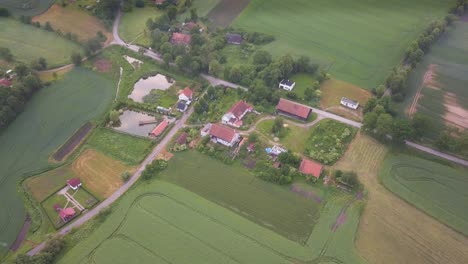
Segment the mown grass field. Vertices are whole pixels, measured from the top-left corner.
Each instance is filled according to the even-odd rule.
[[[110,129],[104,128],[97,128],[87,141],[87,145],[106,154],[111,157],[121,161],[128,165],[137,165],[143,160],[150,151],[153,144],[152,140],[132,136],[120,133]]]
[[[126,12],[122,14],[122,16],[119,27],[119,36],[127,43],[131,42],[135,44],[146,46],[150,46],[150,33],[146,27],[146,23],[149,18],[154,19],[162,15],[163,11],[160,10],[153,6],[148,5],[144,8],[135,8],[130,12]]]
[[[33,18],[34,22],[39,22],[44,26],[46,22],[50,22],[51,26],[56,30],[58,29],[62,32],[65,33],[69,32],[77,35],[80,41],[84,41],[96,37],[96,33],[100,31],[107,36],[109,42],[113,35],[109,32],[98,18],[89,14],[85,11],[69,6],[64,8],[58,4],[54,4],[44,13]]]
[[[5,7],[9,9],[14,15],[18,16],[22,15],[27,16],[33,16],[38,15],[46,11],[56,0],[0,0],[0,7]]]
[[[378,176],[379,170],[388,152],[387,148],[370,137],[358,134],[341,160],[330,169],[338,169],[357,172],[360,180],[368,192],[366,206],[361,217],[356,240],[357,249],[364,260],[368,263],[419,263],[423,264],[430,263],[467,263],[468,257],[467,238],[414,207],[387,190],[379,181]]]
[[[279,143],[281,144],[290,150],[297,153],[304,153],[306,147],[305,143],[311,134],[311,129],[297,126],[291,124],[285,121],[288,126],[284,128],[285,132],[283,137],[279,137]],[[267,137],[268,139],[273,140],[274,136],[271,131],[275,120],[265,120],[258,124],[257,127],[258,131],[263,135]]]
[[[7,18],[0,18],[0,46],[5,47],[10,49],[16,60],[28,63],[41,57],[45,58],[48,63],[48,67],[51,67],[70,63],[70,57],[73,52],[81,51],[81,47],[74,43],[64,38],[53,32],[49,32],[45,30],[37,28],[31,25],[27,25],[13,19]]]
[[[324,0],[313,1],[305,0],[284,1],[280,0],[252,0],[232,24],[234,27],[271,34],[276,37],[276,41],[265,46],[265,49],[277,56],[288,54],[309,56],[314,62],[319,63],[329,69],[331,74],[340,79],[367,89],[374,88],[383,82],[388,72],[400,62],[404,52],[411,42],[415,40],[429,21],[435,18],[439,18],[445,15],[449,6],[453,1],[423,0],[408,1],[404,0],[388,1],[376,1],[358,0],[354,1]]]
[[[379,176],[384,186],[405,200],[426,212],[430,215],[451,227],[467,235],[468,233],[468,214],[466,207],[468,200],[466,193],[468,186],[468,170],[463,168],[455,168],[432,161],[417,157],[401,154],[392,154],[387,155],[380,171]]]
[[[24,219],[23,202],[17,194],[17,183],[23,176],[39,172],[49,167],[48,160],[50,154],[62,144],[84,123],[102,115],[110,104],[115,89],[111,81],[102,77],[91,71],[78,68],[69,73],[56,83],[37,92],[27,105],[24,111],[0,136],[0,196],[2,203],[0,209],[0,241],[9,243],[13,241]],[[0,247],[0,251],[4,248]]]
[[[435,137],[441,129],[448,125],[468,129],[468,122],[466,118],[468,111],[468,78],[466,74],[468,70],[468,47],[466,44],[468,41],[468,23],[460,21],[434,44],[429,53],[425,55],[423,60],[410,75],[408,83],[409,90],[404,102],[399,104],[400,114],[406,115],[414,102],[415,94],[420,90],[421,97],[416,102],[415,108],[416,112],[429,116],[432,120],[434,124],[433,134],[429,136]],[[433,78],[429,81],[424,81],[424,77],[428,71],[430,67],[433,67]]]
[[[359,213],[362,203],[353,201],[351,196],[337,193],[325,204],[320,218],[306,243],[302,245],[277,234],[271,230],[249,220],[250,216],[236,210],[237,200],[246,200],[246,207],[259,206],[238,194],[241,192],[251,198],[250,190],[236,189],[237,184],[229,188],[229,184],[235,182],[224,176],[226,171],[215,176],[206,176],[194,174],[194,170],[182,171],[176,170],[185,168],[189,156],[202,154],[186,152],[181,154],[182,158],[175,156],[162,176],[164,178],[171,172],[171,177],[188,178],[177,182],[192,182],[202,190],[204,197],[165,181],[157,180],[139,185],[124,196],[104,223],[61,258],[58,263],[125,263],[137,261],[141,263],[317,263],[360,263],[360,259],[354,249],[354,237],[358,223]],[[291,195],[275,190],[277,186],[266,183],[265,187],[257,190],[255,196],[264,197],[264,192],[271,192],[269,201],[262,202],[263,206],[256,209],[255,215],[274,210],[277,205],[292,202],[285,198]],[[226,200],[224,205],[205,198],[210,192],[220,197],[229,197],[233,192],[238,192],[234,200]],[[330,230],[343,208],[347,208],[346,213],[346,220],[334,233]],[[249,189],[247,181],[241,179],[246,175],[230,175],[235,181],[244,182],[243,186]],[[205,166],[217,166],[218,161],[211,160]],[[298,208],[298,203],[290,206]],[[282,208],[288,212],[290,208]]]
[[[161,178],[191,191],[213,202],[226,207],[239,214],[292,240],[301,242],[306,241],[315,223],[319,217],[320,205],[310,200],[304,198],[290,191],[256,179],[249,171],[239,165],[229,166],[216,161],[209,157],[194,151],[188,151],[174,156],[168,169],[162,173]],[[273,200],[275,204],[274,208],[269,205]]]
[[[372,94],[370,92],[352,84],[335,79],[331,79],[324,82],[321,87],[322,95],[320,102],[320,106],[324,109],[330,108],[331,107],[340,106],[340,102],[342,97],[346,97],[353,100],[358,101],[362,106],[366,104],[369,99],[372,98]]]

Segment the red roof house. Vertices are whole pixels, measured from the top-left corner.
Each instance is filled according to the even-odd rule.
[[[0,79],[0,86],[9,87],[13,86],[12,85],[12,82],[9,80],[5,78],[1,78],[3,79]]]
[[[202,136],[204,136],[209,135],[214,142],[219,143],[220,143],[226,146],[231,147],[237,143],[239,141],[240,137],[239,133],[238,133],[233,129],[217,124],[209,124],[203,128],[201,132]]]
[[[162,122],[158,124],[155,128],[149,135],[152,137],[156,137],[160,136],[163,132],[168,126],[170,121],[164,120]]]
[[[190,101],[192,101],[193,91],[188,87],[187,87],[182,90],[180,90],[178,96],[179,96],[179,100]]]
[[[222,123],[225,124],[235,127],[239,127],[243,125],[242,120],[245,115],[250,112],[253,111],[253,107],[245,102],[245,101],[240,100],[230,108],[228,112],[224,115],[222,119]]]
[[[304,120],[307,120],[311,113],[312,113],[312,109],[311,108],[301,104],[281,98],[279,102],[276,107],[277,112],[285,115]]]
[[[68,180],[67,179],[67,184],[71,189],[76,190],[81,186],[82,186],[82,184],[79,178],[73,178]]]
[[[174,44],[179,44],[190,45],[191,39],[191,35],[187,34],[179,33],[175,32],[172,34],[171,43]]]
[[[67,222],[72,219],[75,215],[76,214],[74,209],[72,208],[66,208],[61,210],[60,209],[59,215],[62,220],[62,221]]]
[[[299,171],[304,174],[311,175],[316,178],[318,179],[319,178],[321,173],[322,173],[323,167],[322,165],[316,162],[306,159],[302,159],[302,161],[300,165]]]

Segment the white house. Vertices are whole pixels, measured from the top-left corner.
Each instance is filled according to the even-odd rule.
[[[243,123],[242,120],[245,115],[250,112],[253,111],[253,107],[245,102],[245,101],[240,100],[230,108],[228,112],[222,117],[222,123],[228,125],[235,127],[241,127]]]
[[[186,101],[189,106],[192,101],[193,91],[188,87],[186,87],[186,88],[180,91],[178,95],[179,99],[179,101]]]
[[[82,184],[80,180],[81,179],[76,178],[72,178],[72,179],[67,180],[67,185],[73,190],[77,190],[80,186],[81,188]]]
[[[281,88],[288,91],[294,90],[292,89],[294,88],[296,83],[292,81],[283,79],[279,84],[279,88]]]
[[[345,97],[342,97],[340,103],[344,106],[352,109],[355,110],[359,107],[359,102],[349,99]]]
[[[220,124],[213,124],[209,123],[201,130],[201,134],[203,137],[208,136],[210,136],[211,140],[216,143],[219,143],[228,147],[231,147],[238,143],[240,139],[240,134],[238,133],[233,129],[219,125]]]

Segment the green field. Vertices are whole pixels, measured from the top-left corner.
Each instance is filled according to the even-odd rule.
[[[412,104],[417,90],[423,86],[421,90],[421,96],[417,103],[416,112],[424,114],[432,118],[435,126],[433,136],[448,124],[466,128],[468,128],[468,121],[466,117],[468,114],[468,89],[466,89],[468,82],[468,50],[468,23],[464,22],[457,22],[454,28],[449,29],[447,33],[433,45],[430,52],[426,54],[423,60],[410,75],[408,83],[409,91],[403,103],[399,104],[401,114],[404,115]],[[424,82],[422,81],[431,64],[434,69],[434,79],[430,82]]]
[[[219,0],[198,0],[194,1],[191,8],[195,8],[199,17],[204,17],[221,1]],[[188,10],[177,17],[178,20],[182,22],[185,21],[186,18],[190,18],[190,10]]]
[[[105,128],[99,128],[93,133],[87,142],[87,145],[106,154],[111,157],[124,162],[130,165],[135,165],[140,163],[146,156],[150,152],[153,145],[152,141],[148,139],[139,138],[117,132],[113,130]]]
[[[273,43],[266,45],[265,49],[278,57],[287,54],[308,56],[315,62],[330,68],[330,72],[338,78],[368,89],[375,87],[383,82],[389,71],[400,62],[404,52],[411,42],[415,40],[429,21],[444,16],[450,4],[455,1],[423,0],[408,1],[404,0],[386,1],[380,0],[376,1],[360,0],[351,1],[335,0],[293,0],[289,1],[275,0],[252,0],[248,6],[234,21],[232,26],[250,31],[256,31],[274,35],[277,39]]]
[[[5,7],[9,9],[12,14],[16,15],[33,16],[38,15],[46,11],[56,0],[0,0],[0,7]]]
[[[161,177],[178,177],[173,180],[179,184],[186,184],[197,192],[202,193],[203,197],[165,181],[156,180],[149,183],[142,183],[124,195],[121,201],[113,208],[112,213],[103,224],[60,259],[58,263],[128,263],[132,262],[145,263],[328,263],[360,263],[361,261],[354,249],[354,239],[362,203],[353,201],[351,196],[337,193],[324,205],[319,219],[306,243],[302,244],[292,241],[252,221],[248,221],[253,217],[275,211],[285,210],[279,217],[296,221],[293,215],[287,215],[294,208],[299,208],[301,204],[293,204],[294,198],[276,186],[266,183],[260,189],[255,180],[249,185],[247,180],[241,180],[249,175],[236,174],[241,170],[222,170],[218,177],[214,175],[223,165],[206,157],[196,157],[203,154],[186,152],[170,161],[167,171]],[[344,210],[347,219],[335,231],[331,230],[337,217]],[[208,176],[203,175],[206,171],[198,170],[196,174],[193,166],[199,166],[201,160],[204,167],[218,168]],[[249,207],[255,209],[252,215],[246,215],[244,210]],[[258,197],[266,196],[271,200],[258,203]],[[282,206],[291,202],[290,209]],[[221,206],[220,198],[225,202]],[[268,218],[269,222],[277,220]],[[243,203],[241,208],[239,202]]]
[[[383,165],[380,170],[379,176],[383,184],[391,191],[405,200],[426,212],[440,221],[462,233],[468,236],[468,212],[465,207],[468,203],[468,196],[465,194],[468,187],[468,170],[461,168],[455,168],[422,158],[401,154],[388,154],[385,159]]]
[[[76,44],[59,36],[58,34],[21,23],[13,19],[0,18],[0,47],[5,47],[10,49],[16,60],[28,63],[31,61],[42,57],[46,59],[48,63],[48,67],[51,67],[70,63],[70,57],[73,52],[81,51],[81,47]]]
[[[147,19],[154,19],[162,15],[164,11],[161,11],[154,7],[149,5],[144,8],[133,8],[132,12],[127,12],[123,13],[120,23],[119,28],[119,35],[126,43],[132,42],[136,44],[147,46],[151,45],[150,40],[150,33],[146,26]]]
[[[23,202],[17,194],[17,183],[23,176],[49,168],[48,160],[49,155],[69,138],[84,123],[103,114],[112,100],[114,92],[114,87],[112,82],[88,70],[78,68],[69,73],[56,83],[39,91],[28,103],[24,111],[0,136],[0,195],[2,203],[0,210],[0,256],[5,242],[9,244],[14,240],[18,231],[21,226],[25,216],[23,206]]]

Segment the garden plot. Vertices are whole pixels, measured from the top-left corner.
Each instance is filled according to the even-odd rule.
[[[174,80],[170,79],[164,75],[160,74],[156,74],[158,75],[148,77],[146,78],[142,78],[134,84],[134,88],[132,92],[128,97],[136,102],[142,103],[144,102],[143,98],[151,93],[152,90],[160,90],[164,91],[168,89],[174,84]]]

